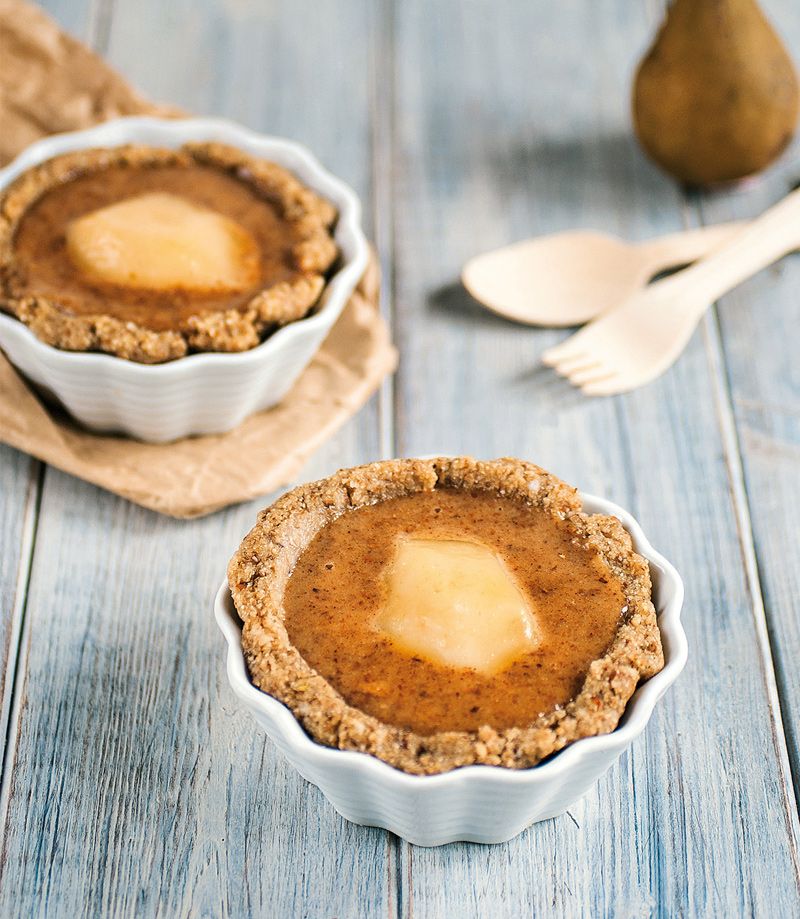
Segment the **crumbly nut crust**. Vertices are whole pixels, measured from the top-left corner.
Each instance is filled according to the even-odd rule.
[[[262,512],[229,564],[228,579],[236,607],[244,623],[243,648],[253,683],[288,706],[315,741],[336,748],[366,752],[410,774],[436,774],[474,763],[517,768],[529,768],[576,739],[613,731],[638,683],[663,669],[663,653],[652,597],[648,562],[633,551],[630,537],[616,517],[583,514],[577,491],[533,464],[507,458],[484,462],[465,457],[385,461],[342,471],[326,479],[295,488]],[[291,642],[284,625],[283,592],[297,559],[316,533],[331,520],[358,507],[437,487],[480,489],[522,500],[570,523],[577,538],[595,547],[613,575],[620,580],[628,603],[624,619],[605,655],[591,664],[580,693],[568,704],[542,714],[532,726],[496,731],[486,724],[476,732],[444,732],[425,737],[384,723],[347,704],[337,691],[303,659]]]
[[[23,321],[43,342],[70,351],[103,351],[135,362],[156,363],[177,359],[192,351],[245,351],[259,344],[272,329],[304,317],[318,300],[325,285],[325,274],[337,258],[337,249],[330,230],[337,216],[334,206],[313,192],[281,166],[250,156],[235,148],[217,143],[192,143],[174,151],[146,146],[130,145],[117,148],[84,150],[58,156],[24,172],[0,197],[0,309]],[[275,205],[284,218],[299,228],[299,240],[293,248],[294,265],[300,274],[292,281],[280,282],[258,293],[244,309],[204,312],[191,318],[186,331],[155,331],[105,315],[71,315],[60,309],[58,304],[44,297],[14,296],[12,283],[16,270],[13,243],[17,227],[27,209],[47,190],[86,173],[117,165],[140,167],[163,165],[189,166],[195,163],[213,166],[231,173],[248,182]]]

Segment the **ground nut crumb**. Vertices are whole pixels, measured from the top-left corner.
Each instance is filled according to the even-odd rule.
[[[533,464],[508,458],[484,462],[462,457],[387,461],[341,471],[328,478],[293,489],[261,513],[229,564],[228,577],[236,608],[244,623],[243,646],[252,682],[287,705],[314,739],[324,745],[369,753],[399,769],[414,774],[433,774],[476,763],[519,769],[531,767],[576,739],[614,730],[636,686],[663,668],[663,653],[652,599],[648,562],[634,552],[629,535],[615,518],[581,513],[577,491]],[[297,558],[321,526],[353,508],[438,487],[494,490],[498,494],[512,494],[567,521],[575,529],[576,537],[593,545],[623,590],[628,608],[605,655],[591,664],[579,693],[567,704],[542,713],[532,724],[497,730],[486,724],[474,732],[446,731],[426,737],[386,723],[347,704],[340,694],[308,664],[290,643],[284,624],[283,593]]]
[[[0,309],[25,323],[44,343],[69,351],[100,351],[139,363],[158,363],[175,360],[196,351],[238,352],[254,348],[279,326],[304,318],[318,301],[338,253],[331,231],[337,215],[334,208],[281,166],[255,158],[234,147],[216,143],[195,143],[173,150],[137,145],[65,153],[27,170],[0,195]],[[271,284],[256,294],[243,308],[207,310],[191,317],[184,328],[157,330],[101,313],[78,313],[61,308],[56,299],[27,290],[13,241],[26,212],[45,193],[74,179],[111,167],[190,167],[198,164],[214,167],[252,185],[293,228],[292,263],[296,276]]]

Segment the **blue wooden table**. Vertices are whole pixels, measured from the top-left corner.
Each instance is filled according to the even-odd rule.
[[[580,487],[628,506],[685,577],[690,664],[635,746],[568,815],[533,827],[506,845],[417,849],[383,831],[349,825],[281,759],[229,692],[210,604],[228,559],[265,499],[187,524],[149,513],[10,450],[0,447],[1,734],[6,740],[0,791],[0,916],[458,917],[798,915],[800,655],[800,258],[793,256],[739,288],[706,317],[679,363],[654,385],[617,399],[589,401],[537,365],[540,352],[564,334],[514,326],[480,310],[456,283],[462,262],[476,253],[530,235],[586,225],[637,239],[697,224],[756,215],[800,179],[800,145],[762,179],[726,193],[688,197],[647,162],[631,138],[628,100],[632,71],[661,14],[661,4],[614,0],[378,0],[49,0],[45,6],[68,30],[90,42],[149,96],[303,141],[363,195],[367,228],[378,245],[385,274],[384,308],[402,355],[399,373],[307,466],[305,479],[377,457],[445,452],[528,457]],[[800,58],[800,4],[767,0],[764,5]]]

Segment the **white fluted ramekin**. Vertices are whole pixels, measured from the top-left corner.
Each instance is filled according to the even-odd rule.
[[[479,765],[431,776],[408,775],[367,754],[330,748],[312,741],[286,706],[251,684],[241,646],[242,627],[225,581],[215,600],[215,618],[227,642],[227,674],[233,690],[283,754],[306,780],[318,786],[341,816],[355,823],[383,827],[420,846],[434,846],[460,840],[497,844],[515,836],[532,823],[559,815],[583,795],[643,731],[658,700],[682,671],[687,658],[687,641],[680,620],[684,584],[673,566],[651,546],[636,520],[620,507],[604,499],[581,494],[585,512],[615,515],[630,533],[637,551],[648,560],[653,581],[653,595],[665,656],[665,668],[636,690],[615,732],[578,740],[536,767],[525,770]]]
[[[0,347],[23,374],[59,402],[82,424],[96,431],[118,431],[144,441],[165,442],[191,435],[221,433],[231,429],[251,414],[279,403],[301,374],[333,326],[368,264],[368,244],[360,226],[361,210],[357,196],[349,187],[326,171],[304,147],[293,142],[259,134],[231,122],[215,119],[163,120],[144,116],[117,119],[84,131],[55,135],[31,145],[0,173],[0,192],[23,171],[64,152],[95,147],[114,147],[131,143],[173,148],[192,141],[218,141],[284,166],[337,207],[339,214],[334,235],[341,253],[340,266],[327,285],[320,304],[310,316],[281,328],[253,350],[236,353],[199,352],[164,364],[144,365],[106,354],[63,351],[41,342],[21,321],[0,312]]]

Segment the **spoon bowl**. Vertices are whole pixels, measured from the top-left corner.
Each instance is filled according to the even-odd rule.
[[[645,286],[653,276],[666,269],[687,264],[704,256],[728,242],[741,227],[742,223],[726,223],[713,226],[693,229],[638,243],[630,243],[611,235],[589,230],[579,230],[528,239],[475,257],[466,264],[462,273],[462,282],[470,294],[487,309],[514,321],[531,325],[562,327],[584,323],[613,308]]]
[[[797,248],[800,241],[800,190],[796,190],[734,234],[728,243],[687,269],[657,281],[630,297],[542,355],[542,362],[551,367],[588,395],[612,395],[630,391],[653,380],[670,367],[684,349],[705,311],[724,294],[751,276]],[[753,354],[753,360],[768,359],[768,355]]]

